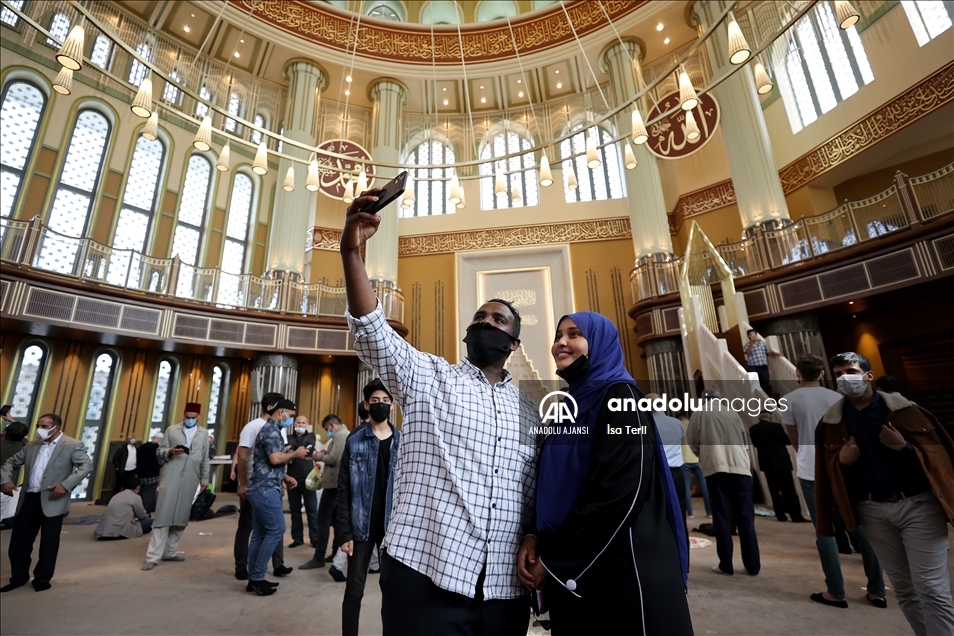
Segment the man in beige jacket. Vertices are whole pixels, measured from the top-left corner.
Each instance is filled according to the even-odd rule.
[[[691,449],[698,457],[708,488],[719,562],[712,571],[726,575],[734,575],[732,530],[733,524],[738,530],[744,567],[753,576],[760,572],[760,556],[754,522],[751,467],[747,429],[738,415],[730,409],[728,401],[715,391],[706,391],[703,396],[706,401],[706,410],[691,413],[687,434],[687,441]]]

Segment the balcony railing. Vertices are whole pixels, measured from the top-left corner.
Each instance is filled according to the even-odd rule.
[[[931,173],[911,178],[898,171],[892,185],[878,194],[858,201],[848,202],[831,211],[810,217],[804,217],[793,224],[778,230],[756,230],[756,234],[739,242],[720,245],[716,248],[737,279],[807,261],[835,252],[840,251],[954,212],[954,162]],[[678,292],[677,279],[683,262],[682,257],[664,262],[646,262],[633,269],[630,276],[634,302]]]
[[[131,250],[119,250],[101,244],[89,238],[75,238],[56,233],[44,225],[38,216],[29,221],[0,218],[0,260],[20,267],[113,288],[223,308],[307,316],[342,317],[347,305],[345,289],[319,284],[308,284],[294,281],[284,272],[280,278],[266,278],[248,274],[236,275],[214,268],[200,268],[184,263],[178,258],[156,258]],[[374,286],[388,319],[404,322],[404,295],[394,286],[376,280]]]

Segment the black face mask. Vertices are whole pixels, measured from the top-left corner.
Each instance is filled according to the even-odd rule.
[[[383,423],[387,421],[391,410],[391,405],[383,403],[375,403],[369,405],[369,411],[371,419],[375,422],[379,423]]]
[[[488,365],[510,356],[511,350],[511,345],[515,340],[510,334],[492,325],[483,322],[471,324],[467,329],[466,337],[462,340],[467,344],[467,356],[470,361],[479,366]]]
[[[577,359],[572,362],[569,366],[562,370],[557,370],[556,374],[568,382],[572,382],[582,378],[585,373],[589,370],[590,364],[587,355],[580,355]]]

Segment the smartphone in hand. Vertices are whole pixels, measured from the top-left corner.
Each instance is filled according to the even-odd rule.
[[[391,181],[384,186],[378,195],[378,201],[371,203],[362,209],[362,211],[371,214],[377,213],[398,197],[405,191],[407,180],[407,171],[403,171]]]

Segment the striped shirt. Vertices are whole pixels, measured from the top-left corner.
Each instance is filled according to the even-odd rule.
[[[511,375],[504,370],[503,380],[492,387],[482,371],[466,359],[456,364],[414,349],[389,326],[379,303],[375,310],[361,318],[346,314],[359,357],[375,370],[403,412],[402,438],[393,492],[392,511],[384,542],[390,556],[426,576],[440,588],[474,599],[478,576],[485,570],[482,589],[485,600],[519,598],[527,593],[517,577],[516,557],[525,533],[530,527],[534,517],[537,446],[529,427],[540,425],[534,400],[513,385]]]

